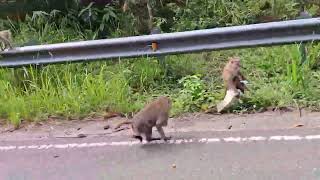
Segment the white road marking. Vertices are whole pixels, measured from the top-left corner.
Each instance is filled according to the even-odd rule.
[[[320,139],[320,135],[310,135],[308,136],[304,137],[308,140]]]
[[[244,139],[240,137],[227,137],[229,138],[224,138],[222,139],[226,142],[242,142],[247,140],[248,139]]]
[[[315,140],[320,140],[320,135],[313,135],[301,136],[294,135],[290,136],[273,136],[265,137],[261,136],[241,137],[237,137],[215,138],[210,138],[188,139],[172,139],[166,142],[162,141],[154,141],[150,144],[176,144],[176,145],[180,144],[201,143],[219,143],[223,142],[228,143],[247,143],[259,141],[300,141],[304,140],[308,141]],[[141,144],[139,141],[122,141],[118,142],[105,142],[85,143],[81,143],[59,144],[50,144],[34,145],[4,146],[0,146],[0,151],[26,150],[38,150],[57,149],[80,148],[91,148],[95,147],[116,146],[132,146]],[[142,144],[147,144],[145,140]]]

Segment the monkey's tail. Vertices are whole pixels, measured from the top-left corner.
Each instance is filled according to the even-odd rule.
[[[127,124],[132,124],[132,121],[130,120],[126,120],[116,125],[114,129],[117,129],[121,127],[122,125]]]

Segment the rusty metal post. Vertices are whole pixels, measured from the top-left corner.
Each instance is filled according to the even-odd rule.
[[[300,3],[300,14],[298,18],[299,19],[307,19],[312,18],[312,15],[308,13],[305,9],[305,4],[304,0],[301,0]],[[299,47],[300,55],[301,56],[300,63],[301,65],[305,63],[307,60],[307,52],[306,43],[304,43],[302,42]]]
[[[165,75],[167,75],[167,69],[165,61],[165,55],[157,55],[156,57],[158,61],[158,62],[165,71]],[[161,29],[157,27],[154,27],[151,31],[150,35],[151,33],[151,35],[154,34],[161,34]],[[159,47],[159,46],[158,42],[152,42],[151,46],[153,50],[153,51],[157,51]]]

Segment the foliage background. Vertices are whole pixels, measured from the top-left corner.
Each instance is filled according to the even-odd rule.
[[[229,111],[234,112],[254,112],[270,106],[276,107],[283,106],[298,106],[318,110],[320,105],[319,96],[319,81],[320,77],[319,64],[319,43],[307,44],[308,51],[307,62],[301,62],[301,55],[299,51],[299,44],[276,47],[243,49],[170,56],[166,56],[166,67],[162,66],[153,58],[119,59],[90,63],[44,66],[46,67],[28,67],[17,69],[0,69],[0,117],[18,126],[23,121],[43,120],[53,115],[68,118],[79,118],[84,117],[93,112],[100,113],[107,111],[114,111],[128,113],[137,111],[146,102],[155,96],[164,95],[170,95],[174,102],[172,116],[185,112],[203,111],[214,106],[224,97],[224,91],[220,74],[223,66],[228,56],[240,56],[242,60],[243,70],[250,82],[249,89],[240,103]],[[71,1],[60,3],[53,1],[31,1],[37,4],[17,13],[17,7],[25,4],[29,0],[23,0],[14,5],[2,0],[0,7],[0,29],[11,29],[14,35],[15,45],[20,46],[117,37],[147,34],[146,27],[146,22],[149,18],[147,8],[140,0],[120,1],[105,1],[98,3]],[[181,0],[169,1],[150,0],[154,18],[154,25],[161,27],[163,32],[172,32],[229,26],[298,18],[302,2],[289,0],[261,0],[257,1],[245,0],[199,0],[185,1]],[[319,2],[303,1],[306,9],[314,16],[318,16],[320,12]],[[127,2],[128,8],[124,12],[124,6]]]

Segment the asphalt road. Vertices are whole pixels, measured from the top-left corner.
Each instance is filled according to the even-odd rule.
[[[126,179],[149,180],[168,179],[172,180],[193,179],[199,180],[220,179],[260,179],[278,179],[301,180],[320,179],[320,136],[313,136],[319,134],[319,129],[300,129],[295,130],[250,131],[242,132],[203,132],[199,133],[191,132],[180,134],[172,134],[175,139],[186,139],[182,141],[172,141],[172,143],[142,144],[130,144],[127,137],[110,137],[37,141],[5,142],[0,142],[0,180],[77,180],[94,179],[117,180]],[[90,144],[98,142],[106,142],[103,144]],[[46,148],[40,145],[51,145]],[[124,142],[119,144],[111,142]],[[70,143],[75,145],[71,147]]]

